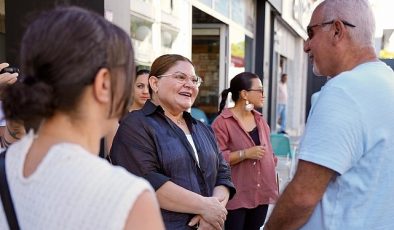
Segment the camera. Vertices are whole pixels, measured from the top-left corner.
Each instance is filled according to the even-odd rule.
[[[14,67],[7,67],[3,68],[0,72],[0,74],[6,73],[6,72],[11,74],[16,73],[18,73],[19,75],[20,72],[18,68]]]

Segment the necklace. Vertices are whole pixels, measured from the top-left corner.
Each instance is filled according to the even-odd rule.
[[[177,119],[176,122],[178,125],[183,125],[184,123],[185,122],[181,119]]]
[[[184,125],[185,123],[185,122],[182,116],[179,117],[181,118],[178,118],[174,116],[167,114],[165,114],[167,117],[168,118],[173,122],[180,126],[180,125]]]

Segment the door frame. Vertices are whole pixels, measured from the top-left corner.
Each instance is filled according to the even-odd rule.
[[[228,65],[230,61],[229,53],[228,36],[228,25],[224,24],[215,23],[209,24],[201,23],[196,24],[192,24],[192,40],[194,35],[198,36],[199,35],[218,35],[220,44],[219,59],[219,94],[227,87],[228,77]],[[221,103],[218,101],[218,105]],[[194,30],[199,29],[201,30]]]

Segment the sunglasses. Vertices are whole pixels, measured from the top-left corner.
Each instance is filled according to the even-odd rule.
[[[337,20],[333,20],[331,21],[325,22],[312,25],[308,26],[307,27],[307,32],[309,40],[311,40],[312,39],[314,35],[313,28],[332,24]],[[343,20],[340,20],[340,22],[341,22],[346,26],[352,27],[352,28],[356,27],[356,26],[350,23]]]

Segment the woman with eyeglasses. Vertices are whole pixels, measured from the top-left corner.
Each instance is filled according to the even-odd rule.
[[[229,201],[226,207],[228,211],[227,219],[225,225],[225,230],[258,230],[264,223],[269,204],[274,204],[278,197],[275,169],[276,161],[270,142],[270,129],[262,114],[253,108],[262,108],[264,101],[264,93],[261,81],[257,75],[249,72],[244,72],[235,76],[230,83],[230,88],[226,89],[222,92],[222,99],[220,105],[219,115],[211,125],[217,137],[220,149],[225,159],[231,166],[231,173],[232,179],[237,189],[237,193],[231,201]],[[231,93],[231,97],[235,104],[233,108],[224,108],[229,93]]]
[[[111,157],[114,164],[121,165],[131,172],[147,179],[152,185],[156,191],[166,228],[173,230],[195,229],[198,225],[201,229],[222,229],[227,213],[225,206],[227,202],[235,193],[235,189],[231,181],[229,166],[220,153],[213,131],[203,123],[193,118],[187,111],[192,105],[198,94],[201,78],[196,76],[194,66],[190,60],[180,55],[168,54],[159,57],[152,63],[149,80],[152,99],[147,101],[142,109],[128,114],[122,121],[114,140],[111,151]]]

